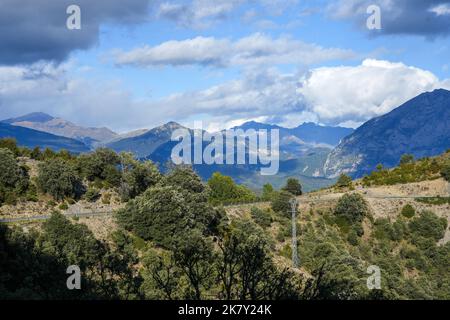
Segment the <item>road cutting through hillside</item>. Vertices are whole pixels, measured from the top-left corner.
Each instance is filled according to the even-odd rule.
[[[298,197],[300,203],[309,203],[313,202],[317,203],[324,202],[337,201],[345,193],[336,193],[334,194],[329,194],[325,195],[313,196],[306,195]],[[49,219],[52,215],[36,215],[38,216],[14,217],[8,218],[4,218],[0,219],[0,223],[10,223],[25,222],[40,221]],[[369,199],[398,200],[409,199],[413,200],[419,198],[436,198],[433,196],[414,195],[404,196],[406,195],[398,196],[388,195],[384,196],[380,195],[370,195],[362,194],[364,198]],[[116,210],[112,210],[108,211],[94,211],[90,212],[70,213],[62,213],[67,217],[79,217],[77,218],[87,217],[108,216],[113,214]],[[257,202],[253,203],[250,203],[238,205],[231,205],[225,207],[227,208],[232,208],[246,206],[269,204],[268,202]]]

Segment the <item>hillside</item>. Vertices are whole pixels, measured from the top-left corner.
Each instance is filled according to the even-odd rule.
[[[1,122],[49,133],[60,136],[74,139],[82,142],[89,146],[94,147],[99,143],[112,140],[119,135],[107,128],[99,128],[78,126],[71,122],[60,118],[56,118],[44,113],[37,112],[35,113],[31,113],[20,117],[3,120]]]
[[[76,153],[87,152],[90,150],[86,145],[79,141],[74,139],[63,137],[23,127],[10,125],[5,123],[0,123],[0,138],[15,138],[19,145],[30,148],[39,147],[42,149],[49,148],[56,151],[63,149]]]
[[[184,288],[196,289],[183,275],[182,262],[175,258],[184,252],[201,254],[201,269],[222,274],[223,251],[236,254],[236,267],[247,261],[255,250],[263,257],[264,265],[253,265],[251,272],[258,274],[257,283],[265,288],[278,288],[280,295],[273,296],[271,291],[245,292],[245,273],[237,273],[230,297],[260,299],[403,299],[448,299],[450,284],[448,261],[450,254],[450,184],[432,172],[419,182],[368,186],[361,180],[354,181],[346,187],[334,187],[298,196],[299,204],[297,218],[299,268],[293,268],[291,261],[291,216],[289,204],[275,192],[267,202],[226,206],[213,208],[206,203],[205,192],[209,192],[192,171],[181,168],[169,174],[128,203],[121,202],[115,188],[103,182],[99,197],[92,200],[86,195],[80,200],[63,207],[46,195],[40,195],[40,202],[32,202],[36,208],[34,214],[24,215],[31,206],[22,201],[15,205],[4,205],[0,211],[0,218],[18,219],[11,223],[25,230],[36,230],[29,235],[40,234],[40,241],[45,241],[46,248],[68,243],[64,250],[71,250],[71,243],[78,243],[77,250],[97,262],[96,247],[92,247],[92,241],[100,241],[102,248],[122,257],[131,278],[108,273],[109,279],[117,279],[110,286],[129,284],[133,290],[144,290],[143,298],[114,291],[118,299],[168,299],[174,296],[181,298],[222,299],[225,292],[220,280],[205,273],[205,280],[211,285],[201,287],[195,294]],[[381,271],[381,289],[370,291],[366,285],[368,266],[378,266]],[[170,295],[151,279],[164,275],[161,270],[170,270],[166,277],[175,283]],[[35,176],[38,163],[30,159],[20,158],[30,169],[31,177]],[[93,283],[101,278],[94,262],[89,274]],[[444,154],[435,160],[442,169],[450,155]],[[18,283],[11,292],[20,296],[28,291],[14,292],[28,283]],[[219,219],[224,225],[218,229],[201,221],[212,218],[209,222],[216,226]],[[94,179],[87,187],[92,188],[102,182]],[[59,242],[60,230],[66,230],[63,242]],[[251,251],[236,252],[241,245]],[[55,209],[63,212],[66,217],[53,213]],[[225,239],[235,239],[237,247]],[[225,181],[209,187],[221,187]],[[311,285],[316,289],[312,292],[306,288]],[[96,294],[103,292],[100,285]],[[144,175],[143,167],[137,171]],[[205,233],[198,232],[206,227]],[[182,282],[184,286],[175,285]]]
[[[373,171],[379,163],[388,168],[396,166],[403,154],[411,154],[418,158],[437,155],[450,148],[450,91],[440,89],[420,95],[387,114],[369,121],[362,125],[352,134],[345,138],[328,156],[324,169],[327,176],[335,177],[342,173],[347,173],[355,177],[360,177]]]

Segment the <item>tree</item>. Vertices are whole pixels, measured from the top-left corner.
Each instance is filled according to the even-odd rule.
[[[210,190],[209,200],[214,204],[221,204],[251,202],[256,200],[255,194],[248,188],[244,186],[236,184],[231,177],[222,175],[216,171],[208,181],[208,186]]]
[[[444,237],[445,232],[447,228],[447,221],[445,218],[441,218],[431,211],[422,211],[420,215],[409,222],[409,228],[413,235],[434,239],[436,241],[438,241]]]
[[[403,156],[402,154],[400,161],[400,165],[410,164],[414,162],[414,155],[410,154],[404,154]]]
[[[185,199],[181,193],[174,187],[168,186],[166,187],[157,187],[148,189],[144,194],[129,202],[124,209],[118,211],[117,215],[118,221],[122,226],[132,231],[141,238],[154,241],[155,243],[164,247],[169,247],[176,235],[189,225],[189,221],[188,210]]]
[[[0,139],[0,149],[8,149],[12,152],[14,156],[18,156],[19,154],[19,149],[17,145],[17,141],[13,138],[4,138]]]
[[[78,167],[83,176],[89,180],[89,181],[93,181],[97,179],[102,180],[108,179],[110,184],[117,185],[120,183],[120,175],[118,167],[120,163],[120,159],[118,155],[112,150],[105,148],[98,148],[95,152],[88,154],[83,154],[78,157]],[[119,174],[119,179],[116,178]]]
[[[126,201],[133,199],[140,195],[149,188],[154,186],[161,181],[162,177],[157,168],[151,161],[140,162],[133,159],[126,158],[127,154],[121,154],[122,160],[123,181],[119,189],[119,192],[123,200]]]
[[[339,189],[340,188],[350,187],[352,184],[352,178],[345,174],[341,174],[339,177],[337,183],[336,181],[336,185]]]
[[[14,188],[15,184],[19,178],[19,167],[13,153],[10,149],[0,148],[0,184],[4,187],[10,188]]]
[[[291,206],[290,201],[293,197],[294,196],[290,193],[285,191],[280,191],[282,192],[277,192],[273,197],[273,199],[271,203],[271,207],[273,211],[280,213],[284,215],[290,215]]]
[[[274,189],[272,185],[270,184],[265,184],[263,187],[262,195],[262,199],[265,201],[269,201],[273,199],[272,198],[274,194]]]
[[[302,187],[298,179],[293,178],[289,178],[287,181],[286,186],[281,189],[290,193],[295,196],[299,196],[302,195]]]
[[[193,298],[197,300],[202,300],[202,291],[209,289],[213,281],[214,264],[213,263],[214,259],[213,246],[209,239],[203,237],[197,229],[178,237],[172,248],[175,262],[185,275],[189,281],[193,292],[188,294],[188,298]]]
[[[61,200],[65,197],[77,198],[84,192],[81,180],[74,167],[69,162],[56,158],[54,159],[49,159],[39,165],[37,182],[42,191],[51,195],[57,200]]]
[[[356,193],[346,194],[339,199],[337,204],[334,210],[334,213],[336,216],[344,218],[347,222],[351,224],[361,222],[368,213],[369,211],[367,203],[364,198],[360,195]]]
[[[173,300],[182,298],[181,293],[180,295],[182,289],[180,284],[181,272],[180,268],[176,265],[172,251],[167,251],[159,252],[153,249],[149,249],[145,254],[143,260],[144,267],[143,274],[144,278],[143,289],[147,298],[152,299],[164,299]]]

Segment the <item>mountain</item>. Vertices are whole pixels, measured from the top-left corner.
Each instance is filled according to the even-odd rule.
[[[89,148],[84,144],[77,140],[59,136],[19,126],[15,126],[5,123],[0,123],[0,138],[15,138],[19,146],[31,148],[38,146],[43,149],[48,148],[56,151],[64,149],[74,153],[88,152]]]
[[[388,168],[396,166],[403,154],[412,154],[417,158],[437,155],[450,148],[450,91],[440,89],[432,92],[426,92],[414,98],[387,114],[370,120],[360,127],[352,134],[345,138],[329,155],[324,168],[326,175],[330,177],[335,177],[341,173],[347,173],[355,177],[360,177],[373,171],[379,163]]]
[[[24,127],[61,136],[78,140],[93,148],[102,142],[109,141],[119,136],[118,134],[106,128],[82,127],[60,118],[56,118],[44,113],[36,112],[37,113],[32,113],[19,117],[4,120],[1,122],[17,126]]]
[[[150,155],[155,150],[162,145],[170,141],[173,132],[178,129],[186,128],[175,122],[170,122],[166,124],[147,131],[143,134],[110,142],[105,145],[117,152],[127,151],[125,152],[132,152],[136,157],[140,158],[144,158]]]

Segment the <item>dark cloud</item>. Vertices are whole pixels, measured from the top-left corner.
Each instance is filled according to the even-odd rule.
[[[149,16],[150,0],[109,0],[105,1],[79,0],[0,0],[0,64],[6,65],[23,64],[29,64],[41,60],[60,62],[67,58],[72,51],[79,49],[86,49],[97,43],[98,39],[100,24],[107,23],[133,24],[145,21]],[[74,4],[81,7],[82,30],[68,30],[66,26],[67,15],[66,10],[68,6]]]
[[[329,8],[330,13],[334,18],[349,19],[354,19],[362,28],[366,28],[367,10],[368,6],[374,4],[380,6],[382,17],[382,30],[371,33],[378,34],[391,34],[418,35],[433,38],[441,36],[446,36],[450,34],[450,0],[351,0],[337,0]]]

